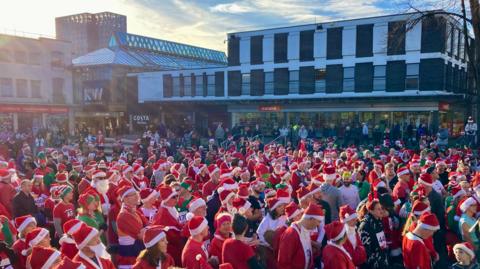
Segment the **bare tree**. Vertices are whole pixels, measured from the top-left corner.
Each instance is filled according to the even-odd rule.
[[[480,93],[480,9],[479,0],[439,0],[435,1],[415,0],[406,0],[403,4],[407,11],[413,11],[421,15],[413,17],[407,24],[407,31],[412,29],[418,23],[427,21],[430,18],[441,15],[449,17],[461,25],[464,47],[468,57],[468,77],[470,78],[471,98],[466,98],[476,107],[470,113],[474,112],[477,116],[479,99],[477,95]],[[446,33],[448,36],[450,33]]]

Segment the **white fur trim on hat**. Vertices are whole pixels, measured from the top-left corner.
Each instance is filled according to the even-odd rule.
[[[123,174],[133,171],[133,169],[130,165],[129,167],[122,171]]]
[[[424,181],[420,178],[418,179],[418,183],[428,186],[432,186],[432,184],[430,183],[428,183]]]
[[[203,219],[202,223],[196,228],[194,229],[189,229],[191,235],[194,236],[200,234],[204,229],[208,227],[208,223],[206,219]]]
[[[272,207],[271,209],[270,207],[270,211],[272,211],[279,207],[280,206],[284,204],[288,204],[290,202],[286,202],[282,197],[282,199],[278,199],[278,200]]]
[[[49,257],[42,267],[40,268],[43,269],[47,269],[51,268],[55,261],[61,256],[61,252],[55,250]]]
[[[462,189],[459,191],[454,195],[453,196],[454,199],[460,196],[461,195],[466,195],[466,192]]]
[[[122,194],[121,199],[122,200],[128,195],[134,192],[136,192],[135,188],[131,187],[133,188],[130,188]]]
[[[325,217],[323,216],[315,215],[311,215],[305,214],[301,217],[307,219],[307,218],[311,219],[312,218],[320,221],[324,221]]]
[[[476,202],[474,198],[470,197],[468,198],[460,205],[460,209],[462,212],[466,212],[467,209],[471,206],[475,204],[476,204]]]
[[[97,173],[93,174],[93,177],[92,175],[93,179],[95,179],[101,177],[106,177],[106,173],[102,171],[102,172]]]
[[[192,202],[189,206],[188,208],[190,213],[191,212],[192,212],[199,208],[199,207],[206,206],[206,204],[205,200],[201,198],[198,198]]]
[[[424,213],[429,212],[432,210],[430,209],[432,208],[428,207],[426,208],[422,211],[413,211],[412,213],[417,216],[420,216]]]
[[[238,211],[240,214],[244,214],[247,210],[251,208],[251,203],[248,201],[246,201],[244,205],[238,209]]]
[[[323,174],[323,177],[325,181],[329,181],[334,180],[337,178],[337,174],[335,173],[331,174]]]
[[[85,237],[81,243],[77,245],[77,249],[81,250],[82,249],[89,243],[91,239],[99,233],[94,227],[89,234]]]
[[[407,169],[404,169],[404,170],[398,173],[397,174],[398,177],[404,175],[408,174],[411,172]]]
[[[35,224],[37,223],[35,218],[33,217],[28,217],[28,218],[24,220],[24,221],[17,229],[20,233],[31,223],[35,223]]]
[[[32,240],[29,243],[30,247],[36,246],[39,242],[43,240],[48,234],[49,236],[49,231],[46,229],[42,228],[38,235]]]
[[[419,227],[423,229],[434,231],[436,231],[440,229],[440,227],[438,226],[433,226],[423,223],[419,221],[418,224],[419,222]]]
[[[457,243],[459,244],[455,244],[453,248],[454,250],[459,249],[463,250],[465,252],[470,255],[470,256],[472,259],[476,256],[475,255],[474,251],[473,251],[464,244],[462,243]]]
[[[347,213],[342,221],[342,223],[345,223],[354,219],[357,219],[358,217],[357,213],[349,214]]]
[[[148,248],[152,247],[153,246],[159,242],[161,240],[166,237],[165,231],[164,233],[163,231],[160,233],[155,237],[151,240],[147,242],[144,243],[145,247]]]
[[[238,189],[238,183],[236,182],[233,184],[223,184],[222,187],[226,190],[234,190]]]
[[[292,220],[300,214],[304,213],[303,212],[303,210],[301,209],[296,209],[292,215],[287,218],[290,220]]]
[[[221,200],[222,205],[223,204],[225,203],[230,199],[236,195],[234,192],[230,192],[225,198],[224,200]]]

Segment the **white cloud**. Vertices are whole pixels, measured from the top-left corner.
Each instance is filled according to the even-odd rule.
[[[215,12],[226,13],[235,14],[252,12],[256,9],[254,9],[250,6],[245,5],[241,3],[227,3],[225,4],[219,4],[210,8],[211,11]]]

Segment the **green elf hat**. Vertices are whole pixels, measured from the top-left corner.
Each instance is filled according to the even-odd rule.
[[[187,180],[189,179],[185,180],[179,185],[183,188],[190,192],[192,191],[194,183],[192,180]]]
[[[67,185],[63,185],[61,186],[60,186],[58,191],[59,193],[59,198],[62,199],[68,194],[72,192],[73,190],[73,188]]]

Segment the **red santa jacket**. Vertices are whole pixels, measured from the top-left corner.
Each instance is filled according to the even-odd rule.
[[[75,241],[71,238],[65,234],[60,238],[59,242],[60,246],[60,250],[63,256],[65,256],[71,259],[73,259],[78,253],[78,249],[77,249]]]
[[[415,269],[419,268],[424,269],[431,269],[431,260],[428,248],[424,245],[423,239],[410,232],[408,232],[403,238],[402,248],[404,265],[406,269]]]
[[[181,256],[182,250],[185,244],[185,239],[181,235],[182,226],[179,222],[177,218],[170,213],[166,207],[160,206],[158,211],[153,220],[153,225],[160,225],[168,227],[168,231],[166,233],[168,244],[167,249],[167,253],[172,256],[177,266],[180,266],[181,262]]]
[[[22,254],[22,251],[27,249],[27,245],[26,244],[25,239],[21,238],[22,239],[18,239],[13,245],[12,248],[14,252],[17,256],[17,259],[15,263],[15,267],[13,268],[23,269],[27,268],[26,267],[27,256]]]
[[[133,179],[134,182],[137,188],[140,190],[150,187],[150,181],[147,177],[143,176],[143,177],[134,176]]]
[[[138,258],[136,263],[133,265],[132,269],[155,269],[160,267],[150,265],[148,262],[143,259],[139,258]],[[170,255],[166,254],[166,256],[165,260],[162,261],[161,264],[160,268],[167,268],[174,267],[175,265],[173,258]]]
[[[79,252],[73,259],[74,261],[82,263],[86,268],[87,269],[115,269],[115,267],[111,261],[103,258],[97,257],[97,261],[99,261],[99,264],[96,263],[91,259],[81,252]]]
[[[340,246],[330,242],[329,241],[322,251],[324,269],[355,269],[355,266],[350,255],[343,246]]]
[[[300,227],[295,223],[286,229],[281,238],[279,246],[279,250],[277,260],[278,264],[278,268],[285,269],[298,269],[313,268],[313,257],[311,247],[311,242],[308,237],[308,240],[301,240],[300,235]],[[305,266],[307,261],[309,261],[309,265]],[[306,249],[307,245],[308,245],[310,249]]]
[[[181,259],[182,268],[183,266],[187,269],[214,269],[209,265],[198,261],[196,256],[200,255],[200,260],[204,261],[208,260],[208,254],[203,242],[198,242],[190,238],[189,238],[182,252]]]
[[[355,236],[355,241],[356,239],[355,246],[353,244],[350,240],[349,237],[346,241],[343,246],[347,251],[351,257],[353,262],[355,266],[359,266],[365,263],[367,259],[367,256],[366,251],[360,238],[358,233],[356,231]]]
[[[214,237],[211,242],[208,248],[208,252],[210,257],[218,257],[220,263],[222,263],[222,248],[224,243],[227,238],[226,238],[219,234],[221,233],[215,233]]]

